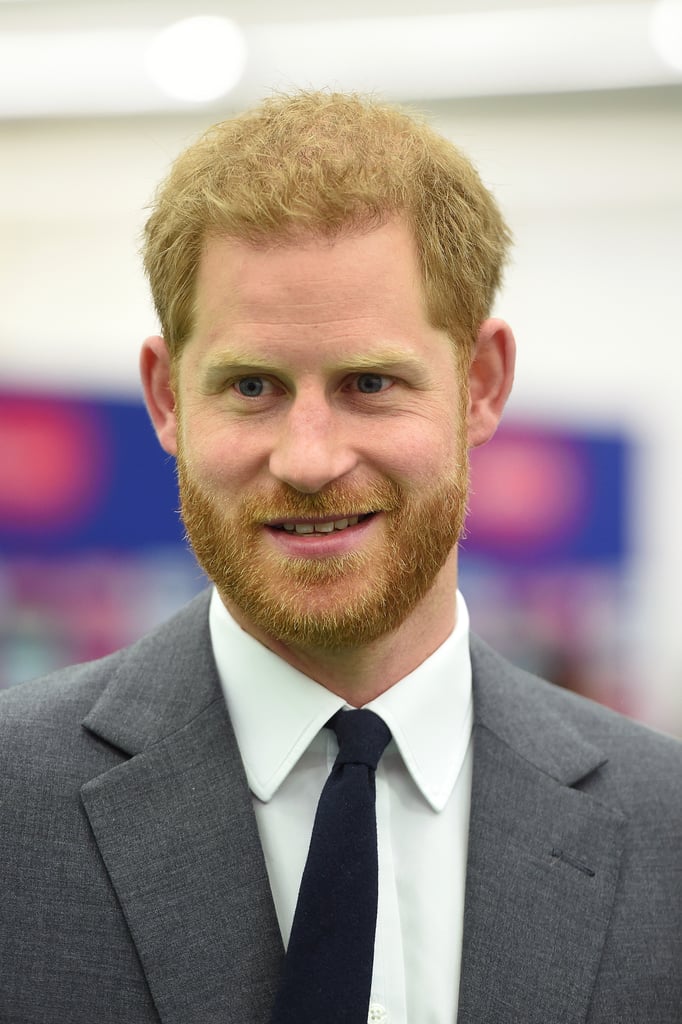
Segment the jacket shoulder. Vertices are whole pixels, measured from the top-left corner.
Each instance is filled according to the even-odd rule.
[[[42,762],[63,745],[70,730],[79,728],[82,720],[104,689],[120,658],[120,651],[97,661],[68,667],[37,679],[19,684],[7,690],[0,691],[0,760],[16,764],[23,762],[25,758],[38,756]]]
[[[59,764],[76,757],[83,742],[93,744],[93,740],[80,725],[116,675],[132,677],[138,690],[144,689],[145,670],[163,659],[167,661],[178,657],[177,647],[183,634],[195,632],[198,623],[205,620],[209,594],[205,592],[167,621],[133,644],[100,659],[59,669],[42,677],[0,691],[0,762],[20,764],[29,759],[36,759],[44,764],[52,760]]]
[[[667,806],[674,815],[673,822],[682,822],[682,743],[673,736],[664,734],[584,697],[575,694],[516,667],[478,638],[474,636],[471,647],[477,720],[511,747],[527,752],[530,759],[549,766],[548,773],[560,776],[563,765],[568,764],[576,750],[587,745],[594,749],[600,768],[578,784],[584,790],[598,789],[627,813],[647,819]]]

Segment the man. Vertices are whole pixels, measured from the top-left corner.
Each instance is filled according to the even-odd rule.
[[[680,1015],[680,749],[676,743],[514,669],[469,633],[466,606],[457,591],[457,546],[467,507],[467,450],[492,437],[512,385],[515,343],[509,326],[489,315],[510,238],[495,203],[464,156],[427,127],[390,106],[334,94],[304,93],[270,100],[254,111],[217,126],[179,158],[158,194],[146,231],[145,263],[164,334],[145,341],[140,364],[147,405],[162,448],[177,459],[183,517],[192,546],[215,587],[133,648],[3,694],[0,737],[5,891],[0,928],[0,1018],[3,1024],[145,1022],[387,1021],[396,1024],[535,1022],[673,1024]],[[368,839],[361,851],[359,810],[337,834],[326,779],[358,707],[389,742],[375,772],[354,754],[328,776],[346,783],[357,767],[372,793]],[[346,893],[355,858],[365,858],[347,932],[343,899],[331,913],[319,875]]]

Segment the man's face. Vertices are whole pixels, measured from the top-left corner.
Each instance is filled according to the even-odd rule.
[[[414,243],[407,228],[397,220],[368,233],[259,248],[225,237],[208,241],[198,274],[195,329],[180,358],[176,383],[178,468],[183,519],[198,559],[243,627],[295,647],[339,649],[363,645],[396,628],[423,602],[434,601],[434,610],[454,601],[456,543],[464,522],[467,482],[466,391],[450,340],[427,321]]]

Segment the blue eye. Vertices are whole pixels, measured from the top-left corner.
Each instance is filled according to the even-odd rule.
[[[264,388],[264,382],[262,378],[254,376],[255,377],[245,377],[237,381],[235,387],[242,396],[249,398],[254,398],[259,397],[263,394]]]
[[[385,387],[389,379],[379,374],[366,373],[358,376],[357,381],[358,390],[365,394],[373,394],[381,392]]]

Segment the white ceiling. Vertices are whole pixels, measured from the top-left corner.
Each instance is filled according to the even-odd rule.
[[[56,0],[0,0],[0,118],[146,113],[197,109],[193,104],[170,98],[147,74],[144,60],[150,42],[161,29],[182,18],[217,14],[238,23],[244,34],[249,54],[243,76],[227,100],[237,108],[250,103],[272,89],[313,85],[376,91],[392,100],[428,102],[456,97],[537,94],[682,84],[682,4],[677,0],[593,0],[588,4],[565,0],[484,0],[342,0],[326,4],[316,0],[288,0],[283,5],[263,0],[165,0],[91,0],[75,4]],[[651,34],[652,16],[663,8],[678,15],[680,59],[677,69],[658,52]]]
[[[65,2],[61,0],[0,0],[0,14],[3,26],[21,28],[51,23],[56,29],[68,21],[97,24],[136,24],[153,23],[203,13],[219,13],[245,23],[333,19],[344,17],[364,17],[425,14],[446,14],[495,10],[537,9],[551,7],[576,7],[585,5],[585,0],[473,0],[353,0],[326,2],[319,0],[286,0],[285,4],[272,0],[203,0],[200,5],[194,0],[84,0],[80,2]],[[589,0],[589,7],[610,6],[613,0]],[[624,0],[625,4],[637,6],[642,0]]]

